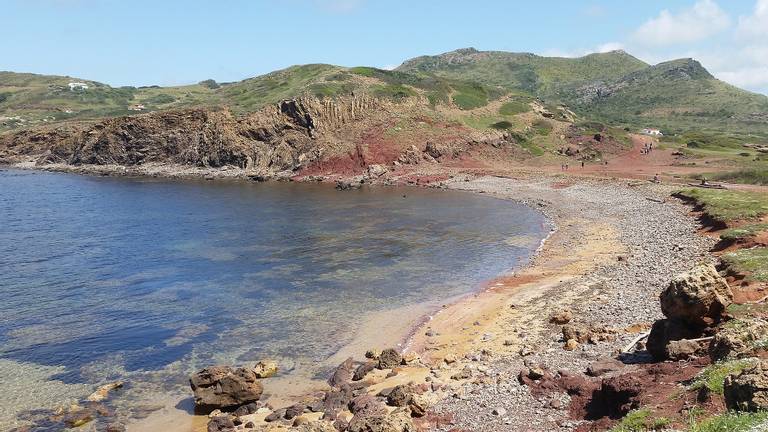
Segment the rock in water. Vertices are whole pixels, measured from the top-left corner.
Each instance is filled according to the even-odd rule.
[[[702,264],[687,272],[679,275],[672,280],[669,285],[660,295],[661,310],[670,319],[682,321],[690,325],[704,327],[719,322],[726,307],[733,302],[733,294],[725,279],[720,276],[714,266],[710,264]]]
[[[260,361],[256,364],[254,368],[254,372],[257,378],[268,378],[273,376],[277,374],[278,370],[278,366],[277,362],[270,360]]]
[[[233,407],[238,406],[259,400],[263,392],[263,388],[257,377],[256,373],[251,369],[243,368],[234,368],[227,366],[213,366],[204,369],[190,376],[190,385],[194,393],[196,407],[200,410],[209,412],[215,409]]]
[[[105,400],[113,390],[121,388],[125,384],[121,381],[118,381],[100,386],[95,392],[88,396],[87,401],[94,402],[100,402]]]
[[[383,350],[379,357],[379,369],[392,369],[402,364],[402,356],[393,348]]]
[[[354,360],[350,357],[340,364],[335,370],[331,377],[329,378],[328,383],[331,387],[339,387],[342,385],[351,381],[354,375],[354,372],[356,368]]]
[[[738,374],[732,375],[725,378],[724,385],[724,394],[726,406],[729,410],[750,411],[768,410],[768,361],[762,360],[753,367],[744,370]]]

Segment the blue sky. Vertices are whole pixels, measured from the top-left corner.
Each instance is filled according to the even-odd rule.
[[[68,75],[100,81],[115,85],[167,85],[191,83],[210,78],[220,81],[238,80],[295,64],[321,62],[348,66],[365,65],[392,68],[407,58],[472,46],[484,50],[526,51],[544,55],[577,56],[590,52],[621,48],[650,63],[681,57],[695,57],[722,79],[752,90],[768,93],[768,0],[578,1],[495,1],[255,0],[222,0],[217,2],[197,0],[0,0],[0,70]]]

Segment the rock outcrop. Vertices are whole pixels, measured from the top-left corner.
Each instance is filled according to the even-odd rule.
[[[724,395],[727,408],[731,410],[748,411],[768,410],[768,361],[762,360],[753,367],[744,370],[736,375],[731,375],[726,378],[724,382]]]
[[[195,404],[197,409],[204,412],[209,412],[215,409],[235,407],[259,400],[263,392],[263,388],[254,370],[249,368],[234,368],[227,366],[212,366],[197,372],[190,377],[190,385],[194,393]]]

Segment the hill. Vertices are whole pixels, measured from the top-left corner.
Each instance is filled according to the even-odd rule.
[[[433,56],[418,57],[403,63],[396,70],[409,73],[428,73],[443,77],[470,79],[488,85],[499,86],[509,91],[526,93],[553,102],[566,103],[583,116],[591,119],[635,126],[653,125],[678,133],[693,128],[702,129],[768,133],[768,97],[743,90],[716,79],[698,62],[692,59],[680,59],[653,65],[649,65],[622,51],[594,54],[578,58],[544,57],[526,53],[484,52],[469,48]]]

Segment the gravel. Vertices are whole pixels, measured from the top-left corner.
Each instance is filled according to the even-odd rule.
[[[540,312],[546,303],[567,293],[575,299],[568,307],[573,313],[575,322],[600,324],[621,330],[638,323],[648,325],[662,316],[658,296],[672,276],[689,269],[698,262],[712,260],[708,252],[715,240],[697,234],[698,223],[688,215],[690,210],[670,196],[672,187],[647,183],[633,185],[615,180],[585,180],[561,189],[552,188],[553,178],[521,181],[504,178],[487,177],[469,181],[457,180],[446,185],[451,188],[488,193],[500,197],[522,201],[541,208],[569,237],[554,236],[552,247],[575,247],[584,241],[584,227],[605,224],[614,229],[624,247],[624,260],[601,264],[592,272],[560,284],[542,293],[536,300],[540,305],[520,305],[538,309],[529,320],[546,321],[550,316]],[[436,412],[453,414],[453,422],[439,430],[459,429],[493,431],[572,431],[580,422],[569,419],[567,414],[568,396],[563,394],[538,400],[516,378],[524,359],[517,355],[474,356],[491,379],[465,384],[435,407]],[[559,326],[547,323],[539,333],[529,333],[525,324],[509,322],[504,325],[511,334],[524,327],[525,344],[535,346],[531,355],[525,357],[526,363],[542,365],[554,371],[583,372],[591,362],[615,354],[637,335],[622,331],[611,341],[580,345],[575,351],[564,351]]]

